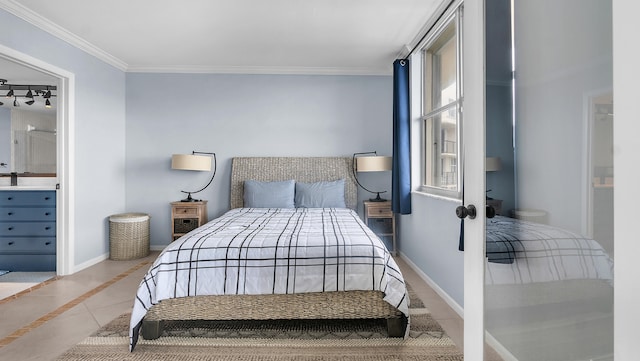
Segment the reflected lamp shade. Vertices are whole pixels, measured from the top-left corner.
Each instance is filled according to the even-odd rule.
[[[171,162],[171,168],[181,170],[204,171],[211,171],[211,157],[207,156],[184,154],[173,154]]]
[[[487,157],[485,160],[485,171],[488,172],[500,171],[502,169],[501,160],[499,157]]]
[[[363,156],[355,158],[356,162],[356,172],[368,172],[391,171],[392,169],[392,157],[386,156]]]

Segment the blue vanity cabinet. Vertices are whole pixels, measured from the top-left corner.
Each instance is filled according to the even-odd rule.
[[[47,190],[38,191],[14,190],[0,191],[0,269],[14,271],[56,271],[56,192]]]

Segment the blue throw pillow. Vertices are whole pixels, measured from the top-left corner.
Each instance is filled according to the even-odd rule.
[[[264,182],[252,180],[246,180],[244,183],[244,193],[243,197],[244,203],[244,207],[251,208],[294,208],[295,180]]]
[[[299,182],[295,184],[295,206],[299,208],[301,207],[312,208],[346,208],[344,193],[345,183],[344,179],[333,181],[323,181],[311,183],[301,183]]]

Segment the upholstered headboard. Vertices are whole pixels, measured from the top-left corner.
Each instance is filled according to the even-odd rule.
[[[243,207],[244,181],[249,179],[261,181],[279,181],[291,179],[302,182],[333,181],[331,180],[345,179],[345,202],[347,207],[355,209],[357,205],[357,186],[353,174],[352,157],[237,157],[232,159],[230,205],[232,209]]]

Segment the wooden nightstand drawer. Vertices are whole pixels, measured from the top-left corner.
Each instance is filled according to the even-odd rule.
[[[176,207],[174,208],[175,214],[176,216],[187,215],[193,216],[198,214],[199,210],[198,208],[190,207]]]
[[[385,218],[389,218],[393,216],[393,214],[390,206],[386,205],[379,205],[381,206],[373,205],[369,205],[369,209],[368,210],[370,219],[371,218],[378,218],[376,217]]]

